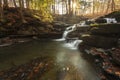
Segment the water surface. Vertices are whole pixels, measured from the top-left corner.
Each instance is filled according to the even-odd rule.
[[[98,77],[94,68],[91,64],[91,63],[86,60],[81,56],[84,53],[80,53],[78,50],[67,48],[69,47],[64,46],[65,44],[65,42],[63,41],[59,41],[41,40],[37,40],[35,41],[27,42],[25,43],[12,45],[7,47],[0,47],[0,70],[8,69],[9,68],[15,65],[18,65],[23,64],[29,61],[30,60],[40,56],[49,56],[53,58],[54,58],[55,62],[54,60],[56,66],[48,72],[43,76],[42,76],[41,80],[101,80]]]

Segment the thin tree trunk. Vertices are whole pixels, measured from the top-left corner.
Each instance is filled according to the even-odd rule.
[[[2,18],[2,0],[0,0],[0,21]]]
[[[115,9],[115,1],[113,0],[111,2],[111,11],[114,11]]]
[[[62,1],[62,15],[63,13],[64,4],[63,0]]]
[[[29,0],[26,0],[26,8],[29,8]]]
[[[15,8],[17,7],[16,0],[13,0],[13,1]]]
[[[67,5],[68,0],[65,1],[66,9],[66,13],[68,16],[68,3]]]
[[[24,0],[21,0],[21,4],[22,8],[25,8],[24,4]]]
[[[4,6],[3,4],[4,8],[8,8],[8,0],[3,0],[4,4]]]
[[[23,1],[19,0],[20,12],[21,20],[24,24],[26,21],[24,20],[23,11],[22,2]]]
[[[106,6],[105,2],[105,0],[103,4],[102,2],[100,9],[100,12],[102,12],[103,15],[105,12],[105,4]],[[102,9],[103,10],[101,10],[101,9]]]
[[[3,9],[2,0],[0,0],[0,21],[4,20],[3,19]]]
[[[112,0],[108,0],[107,6],[106,13],[108,13],[110,5],[110,1]]]
[[[92,12],[94,16],[95,8],[94,4],[95,4],[94,0],[93,1],[93,12]]]
[[[68,0],[69,11],[69,15],[71,11],[71,2],[70,1],[72,0]]]

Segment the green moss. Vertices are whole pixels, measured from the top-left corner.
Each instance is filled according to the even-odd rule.
[[[96,23],[94,24],[90,24],[91,27],[95,27],[101,25]]]

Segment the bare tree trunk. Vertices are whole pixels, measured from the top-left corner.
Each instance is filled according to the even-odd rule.
[[[22,2],[23,1],[19,0],[20,12],[21,20],[24,24],[26,21],[24,20],[23,11]]]
[[[110,1],[112,0],[108,0],[107,6],[106,13],[108,13],[110,5]]]
[[[105,12],[105,4],[106,6],[105,2],[105,0],[103,4],[102,2],[100,9],[101,7],[100,12],[102,12],[103,15]],[[101,9],[102,9],[102,10],[101,11]]]
[[[22,5],[21,3],[22,8],[25,8],[24,4],[24,0],[21,0]]]
[[[4,20],[3,19],[3,9],[2,0],[0,0],[0,21]]]
[[[29,5],[29,0],[26,0],[26,8],[30,8],[29,7],[30,3]]]
[[[94,0],[93,1],[93,12],[92,12],[94,16],[95,8],[94,4],[95,4]]]
[[[16,0],[13,0],[14,6],[17,7],[16,2]]]
[[[71,11],[71,2],[70,1],[72,0],[68,0],[69,11],[69,15]]]
[[[111,2],[111,11],[114,11],[115,9],[115,1],[113,0]]]
[[[3,0],[4,4],[4,6],[3,4],[4,8],[8,8],[8,0]]]
[[[67,5],[68,1],[69,0],[64,0],[65,8],[67,16],[68,14],[68,3]]]
[[[63,0],[62,1],[62,13],[61,13],[63,16]]]
[[[53,2],[54,4],[52,6],[52,11],[54,15],[56,13],[55,9],[56,10],[55,4],[56,4],[55,0]]]

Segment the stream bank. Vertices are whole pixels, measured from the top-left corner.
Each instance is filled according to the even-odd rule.
[[[100,76],[101,80],[119,80],[120,78],[120,67],[119,63],[120,64],[119,60],[120,56],[120,46],[119,42],[120,36],[120,24],[118,23],[114,24],[105,24],[90,26],[93,27],[89,30],[89,34],[83,34],[82,37],[83,42],[79,45],[79,47],[80,51],[81,51],[87,54],[92,56],[94,60],[94,62],[98,68],[97,68],[99,76]]]
[[[114,18],[115,15],[111,16],[113,17],[108,18],[107,15],[103,17],[101,17],[99,18],[91,21],[87,21],[88,24],[87,25],[85,21],[84,23],[85,24],[81,26],[81,23],[77,24],[75,24],[76,28],[72,27],[73,32],[68,33],[67,40],[68,40],[67,42],[72,39],[75,40],[76,38],[82,40],[82,43],[80,43],[79,48],[80,52],[82,52],[87,55],[92,57],[93,58],[93,62],[97,67],[98,74],[101,79],[102,80],[120,80],[120,64],[119,60],[120,56],[120,27],[119,20],[118,18],[116,22],[116,17]],[[109,13],[108,15],[110,16]]]
[[[10,8],[5,8],[4,11],[4,19],[2,20],[0,20],[0,44],[1,46],[5,44],[12,44],[20,42],[22,38],[24,39],[21,41],[27,41],[23,38],[27,38],[29,39],[30,37],[30,41],[32,39],[42,38],[41,39],[45,38],[50,39],[57,39],[62,37],[62,34],[65,29],[65,28],[69,26],[69,24],[61,23],[61,22],[45,21],[47,22],[42,21],[41,17],[43,16],[38,16],[34,14],[38,11],[33,11],[36,12],[32,15],[31,13],[30,15],[31,11],[32,10],[25,9],[23,10],[24,14],[23,17],[24,15],[24,22],[21,21],[20,13],[19,12],[19,8],[9,7]],[[20,41],[19,40],[20,38]]]

